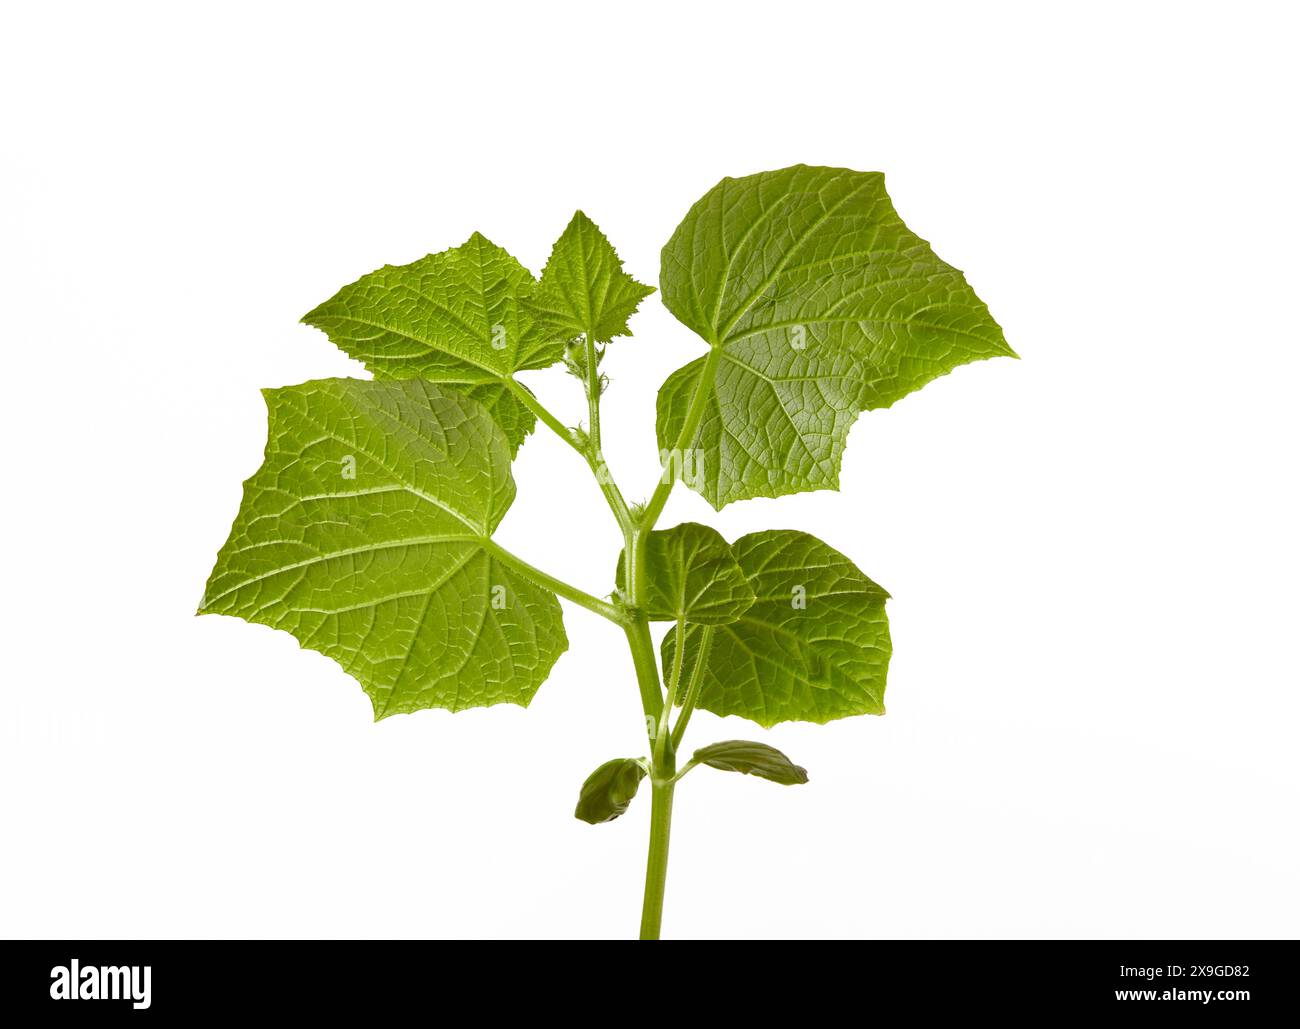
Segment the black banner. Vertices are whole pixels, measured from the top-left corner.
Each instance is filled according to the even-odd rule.
[[[468,942],[39,941],[6,943],[0,969],[0,1016],[11,1025],[58,1023],[167,1023],[179,1017],[265,1014],[324,1015],[443,1012],[449,998],[460,1012],[467,1001],[486,996],[495,1011],[503,1000],[551,1009],[564,998],[586,1008],[596,981],[628,994],[620,1006],[636,1011],[637,967],[674,969],[650,977],[671,996],[689,978],[691,994],[712,982],[729,1004],[749,996],[757,1003],[779,985],[784,1005],[805,1003],[819,1011],[833,991],[841,1001],[872,1007],[882,1001],[915,1013],[1030,1012],[1090,1013],[1124,1008],[1237,1020],[1255,1014],[1286,1017],[1295,1006],[1294,977],[1276,942],[868,942],[849,945],[854,953],[832,958],[821,948],[768,943],[713,944],[714,952],[703,958],[613,954],[567,958],[548,942],[546,955],[488,956]],[[618,974],[599,974],[602,962],[617,963]],[[856,969],[845,979],[846,960]]]

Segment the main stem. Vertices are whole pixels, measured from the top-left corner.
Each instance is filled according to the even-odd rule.
[[[637,522],[626,535],[627,543],[625,573],[629,587],[628,602],[634,613],[634,622],[627,628],[644,705],[651,691],[658,705],[655,710],[645,707],[647,726],[651,728],[651,824],[640,934],[642,940],[657,940],[660,935],[666,880],[676,768],[676,749],[681,733],[668,733],[665,706],[671,710],[675,697],[663,697],[647,620],[641,610],[646,584],[646,562],[642,538],[652,532],[676,481],[671,464],[682,461],[684,448],[693,446],[704,412],[707,394],[718,364],[720,349],[713,347],[697,381],[681,430],[656,488]],[[684,634],[678,634],[678,647],[684,646]]]
[[[652,785],[650,836],[640,933],[640,940],[658,940],[660,935],[669,850],[672,808],[675,783],[666,780],[662,785],[656,784]]]
[[[633,659],[650,741],[652,806],[651,813],[651,829],[640,932],[640,939],[659,939],[666,879],[673,790],[672,777],[675,773],[675,753],[671,744],[671,736],[666,732],[665,699],[661,690],[653,643],[645,615],[638,610],[625,629]],[[638,597],[645,563],[634,560],[629,561],[632,577],[629,597]],[[631,535],[636,543],[640,542],[640,529],[634,529]]]
[[[589,428],[586,442],[561,424],[530,392],[510,379],[507,384],[521,401],[587,461],[597,479],[624,536],[624,592],[618,609],[554,579],[529,566],[526,571],[564,596],[618,622],[624,627],[633,659],[650,744],[651,826],[640,932],[640,939],[659,939],[666,882],[676,766],[676,752],[694,697],[683,711],[683,718],[676,731],[670,731],[669,720],[674,698],[665,696],[660,680],[658,663],[644,608],[647,584],[645,541],[654,528],[676,480],[671,472],[673,461],[681,462],[683,448],[693,446],[706,404],[707,394],[718,364],[721,349],[713,345],[701,371],[667,467],[644,509],[634,515],[610,476],[602,454],[599,415],[600,381],[594,332],[585,333],[586,389],[589,407]],[[679,653],[672,686],[677,687],[682,667]],[[704,654],[698,655],[695,663],[702,667]],[[684,643],[684,634],[678,633],[679,649]]]

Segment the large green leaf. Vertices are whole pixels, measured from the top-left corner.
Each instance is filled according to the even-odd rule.
[[[884,714],[884,691],[891,648],[885,606],[889,594],[861,573],[847,558],[807,533],[785,530],[750,533],[731,546],[758,599],[734,622],[714,627],[689,626],[681,683],[690,682],[701,632],[712,632],[712,642],[707,651],[697,706],[720,715],[739,715],[765,726],[788,720],[823,722],[856,714]],[[663,640],[662,659],[667,677],[678,638],[675,626]]]
[[[644,602],[645,614],[652,620],[682,620],[700,624],[720,624],[733,621],[754,603],[754,593],[744,572],[734,557],[730,545],[715,529],[696,523],[684,523],[667,530],[653,531],[645,539],[647,594]],[[620,592],[625,588],[625,569],[621,553],[615,577]]]
[[[804,784],[808,782],[806,769],[793,763],[784,753],[768,745],[756,742],[732,740],[715,743],[695,751],[692,759],[694,763],[707,765],[716,769],[754,775],[783,785]]]
[[[639,784],[646,774],[645,767],[635,759],[619,758],[607,762],[598,767],[583,783],[575,810],[575,817],[590,824],[598,824],[614,820],[626,812],[639,789]]]
[[[683,477],[717,509],[735,500],[836,487],[848,430],[862,410],[884,407],[962,364],[999,355],[1015,356],[989,313],[958,271],[938,258],[926,242],[907,229],[891,205],[881,174],[801,166],[722,181],[692,207],[662,251],[661,284],[664,305],[711,346],[710,354],[674,372],[660,389],[657,424],[660,448],[694,450],[693,475]],[[682,439],[689,407],[699,389],[702,418],[690,439]]]
[[[557,599],[518,573],[510,555],[489,540],[515,494],[506,438],[481,406],[456,392],[422,380],[384,382],[330,379],[265,392],[270,418],[264,465],[245,483],[243,503],[209,580],[200,612],[229,614],[291,632],[301,643],[338,661],[370,694],[377,718],[432,706],[454,710],[506,702],[527,705],[567,643]]]
[[[582,212],[578,210],[556,243],[542,275],[540,285],[529,304],[550,335],[568,339],[589,332],[595,342],[607,342],[615,336],[630,334],[627,322],[641,301],[655,290],[639,283],[626,273],[612,245],[596,225]]]
[[[361,361],[379,379],[421,378],[450,385],[474,397],[490,411],[506,433],[513,455],[536,421],[519,397],[524,387],[512,381],[516,371],[546,367],[563,358],[563,340],[541,328],[525,302],[537,285],[531,273],[508,253],[476,232],[465,244],[401,266],[386,266],[341,289],[335,296],[304,316],[303,321],[324,331],[341,350]]]

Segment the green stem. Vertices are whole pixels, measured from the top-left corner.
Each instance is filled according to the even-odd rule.
[[[586,448],[583,455],[593,473],[624,535],[626,548],[634,527],[631,512],[609,469],[603,454],[600,413],[601,385],[594,332],[588,328],[584,339],[586,372],[585,391],[587,396],[589,425]]]
[[[624,498],[600,455],[598,441],[594,449],[584,444],[576,433],[565,425],[542,404],[532,392],[512,378],[508,377],[499,380],[508,390],[558,437],[583,457],[593,473],[612,512],[625,532],[632,522],[632,516]]]
[[[592,330],[588,329],[585,335],[586,390],[588,401],[589,425],[589,437],[596,455],[601,456],[600,415],[599,403],[601,392],[595,341]]]
[[[672,747],[673,739],[669,727],[669,719],[680,684],[683,665],[683,647],[679,645],[675,650],[674,657],[665,696],[665,700],[658,722],[654,752],[656,760],[661,760],[666,750]],[[684,619],[678,618],[676,625],[677,637],[679,641],[684,639],[685,631]]]
[[[671,710],[673,695],[663,698],[645,616],[639,611],[646,579],[646,564],[642,537],[652,531],[676,482],[670,462],[684,460],[684,449],[694,444],[721,354],[721,348],[715,345],[710,351],[695,387],[682,427],[663,473],[635,528],[627,534],[625,574],[628,586],[628,604],[635,610],[634,623],[627,630],[637,668],[644,707],[649,700],[648,678],[653,675],[653,694],[659,705],[652,722],[650,708],[646,706],[647,723],[657,727],[663,719],[665,708]],[[662,732],[652,747],[652,795],[651,826],[640,935],[640,939],[658,939],[660,934],[669,848],[673,795],[676,783],[676,749],[689,717],[689,710],[685,710],[674,732],[665,739]],[[692,677],[697,697],[703,662],[698,659]],[[649,651],[648,670],[642,674],[643,658],[637,658],[638,650]],[[679,633],[679,654],[685,638]]]
[[[634,613],[631,619],[623,624],[632,654],[648,733],[651,737],[650,744],[653,752],[655,745],[654,737],[664,706],[653,643],[644,614]]]
[[[691,715],[696,706],[703,681],[703,671],[708,657],[714,629],[713,625],[705,625],[700,628],[695,659],[686,695],[683,701],[682,710],[672,731],[671,744],[674,753],[680,745]],[[685,650],[685,637],[679,630],[676,640],[675,662]]]
[[[699,762],[693,758],[685,765],[679,769],[669,781],[670,784],[674,785],[682,779],[689,772],[694,768],[698,766]]]
[[[535,583],[575,603],[620,625],[626,624],[627,617],[623,610],[537,568],[502,547],[491,538],[481,540],[481,544],[485,549]]]
[[[581,454],[583,449],[575,433],[567,427],[543,405],[531,391],[511,377],[504,377],[500,381],[514,396],[561,439]]]
[[[671,697],[666,704],[660,683],[658,665],[646,615],[638,606],[644,592],[645,565],[641,529],[635,529],[628,535],[627,598],[633,609],[632,619],[625,627],[634,662],[648,731],[651,735],[651,824],[640,935],[641,939],[659,939],[666,880],[675,768],[675,755],[667,728],[667,714],[671,707]]]
[[[512,393],[550,429],[586,459],[620,527],[625,539],[624,594],[620,605],[609,604],[537,569],[488,541],[489,548],[535,582],[623,626],[632,656],[648,734],[651,738],[651,825],[640,935],[642,939],[659,939],[665,890],[673,798],[676,781],[676,749],[699,691],[704,656],[698,656],[682,717],[671,733],[667,725],[682,672],[684,637],[679,624],[679,645],[666,701],[660,680],[658,662],[643,605],[647,580],[644,538],[653,530],[677,479],[667,468],[640,517],[635,519],[605,464],[601,447],[599,415],[600,384],[593,333],[586,333],[586,386],[590,427],[586,438],[564,426],[525,388],[510,378],[503,380]],[[683,461],[686,446],[693,447],[722,351],[715,345],[708,354],[669,461]],[[711,637],[706,627],[701,646],[706,649]]]
[[[669,465],[664,470],[656,489],[647,503],[640,523],[647,531],[654,526],[675,484],[676,477],[672,472],[672,461],[684,461],[685,450],[694,445],[698,429],[706,409],[708,397],[722,352],[721,347],[714,346],[710,351],[698,379],[680,432],[669,455]]]
[[[640,934],[640,940],[658,940],[660,935],[669,851],[669,844],[673,798],[675,783],[670,780],[652,784],[651,815],[651,826]]]

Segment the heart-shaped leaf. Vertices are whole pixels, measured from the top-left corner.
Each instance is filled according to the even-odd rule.
[[[657,428],[660,447],[669,453],[676,473],[717,508],[736,500],[836,487],[847,434],[861,410],[884,407],[964,363],[1001,355],[1014,356],[999,327],[963,277],[906,227],[890,203],[881,174],[801,165],[722,181],[694,205],[663,250],[660,281],[665,306],[712,347],[709,354],[672,373],[659,392]]]
[[[209,580],[200,612],[232,615],[291,632],[303,645],[336,659],[370,694],[376,718],[431,707],[456,710],[505,702],[527,705],[567,643],[557,598],[517,571],[511,556],[489,539],[515,495],[506,437],[479,404],[447,388],[417,379],[389,382],[330,379],[265,392],[271,422],[263,466],[245,483],[243,503]]]
[[[702,632],[710,632],[697,706],[720,715],[737,714],[766,727],[785,720],[823,722],[856,714],[884,714],[884,693],[891,648],[885,604],[889,594],[860,572],[847,558],[809,534],[782,529],[746,535],[731,545],[757,599],[736,621],[714,627],[689,626],[687,630],[682,685],[691,681]],[[675,626],[664,638],[661,653],[667,677],[679,639]]]
[[[670,529],[652,532],[644,539],[647,582],[645,612],[651,620],[680,620],[701,624],[721,624],[733,621],[754,603],[754,593],[743,570],[737,562],[728,543],[715,529],[696,523],[684,523]],[[621,553],[616,573],[616,583],[621,592],[625,587],[625,566]]]

